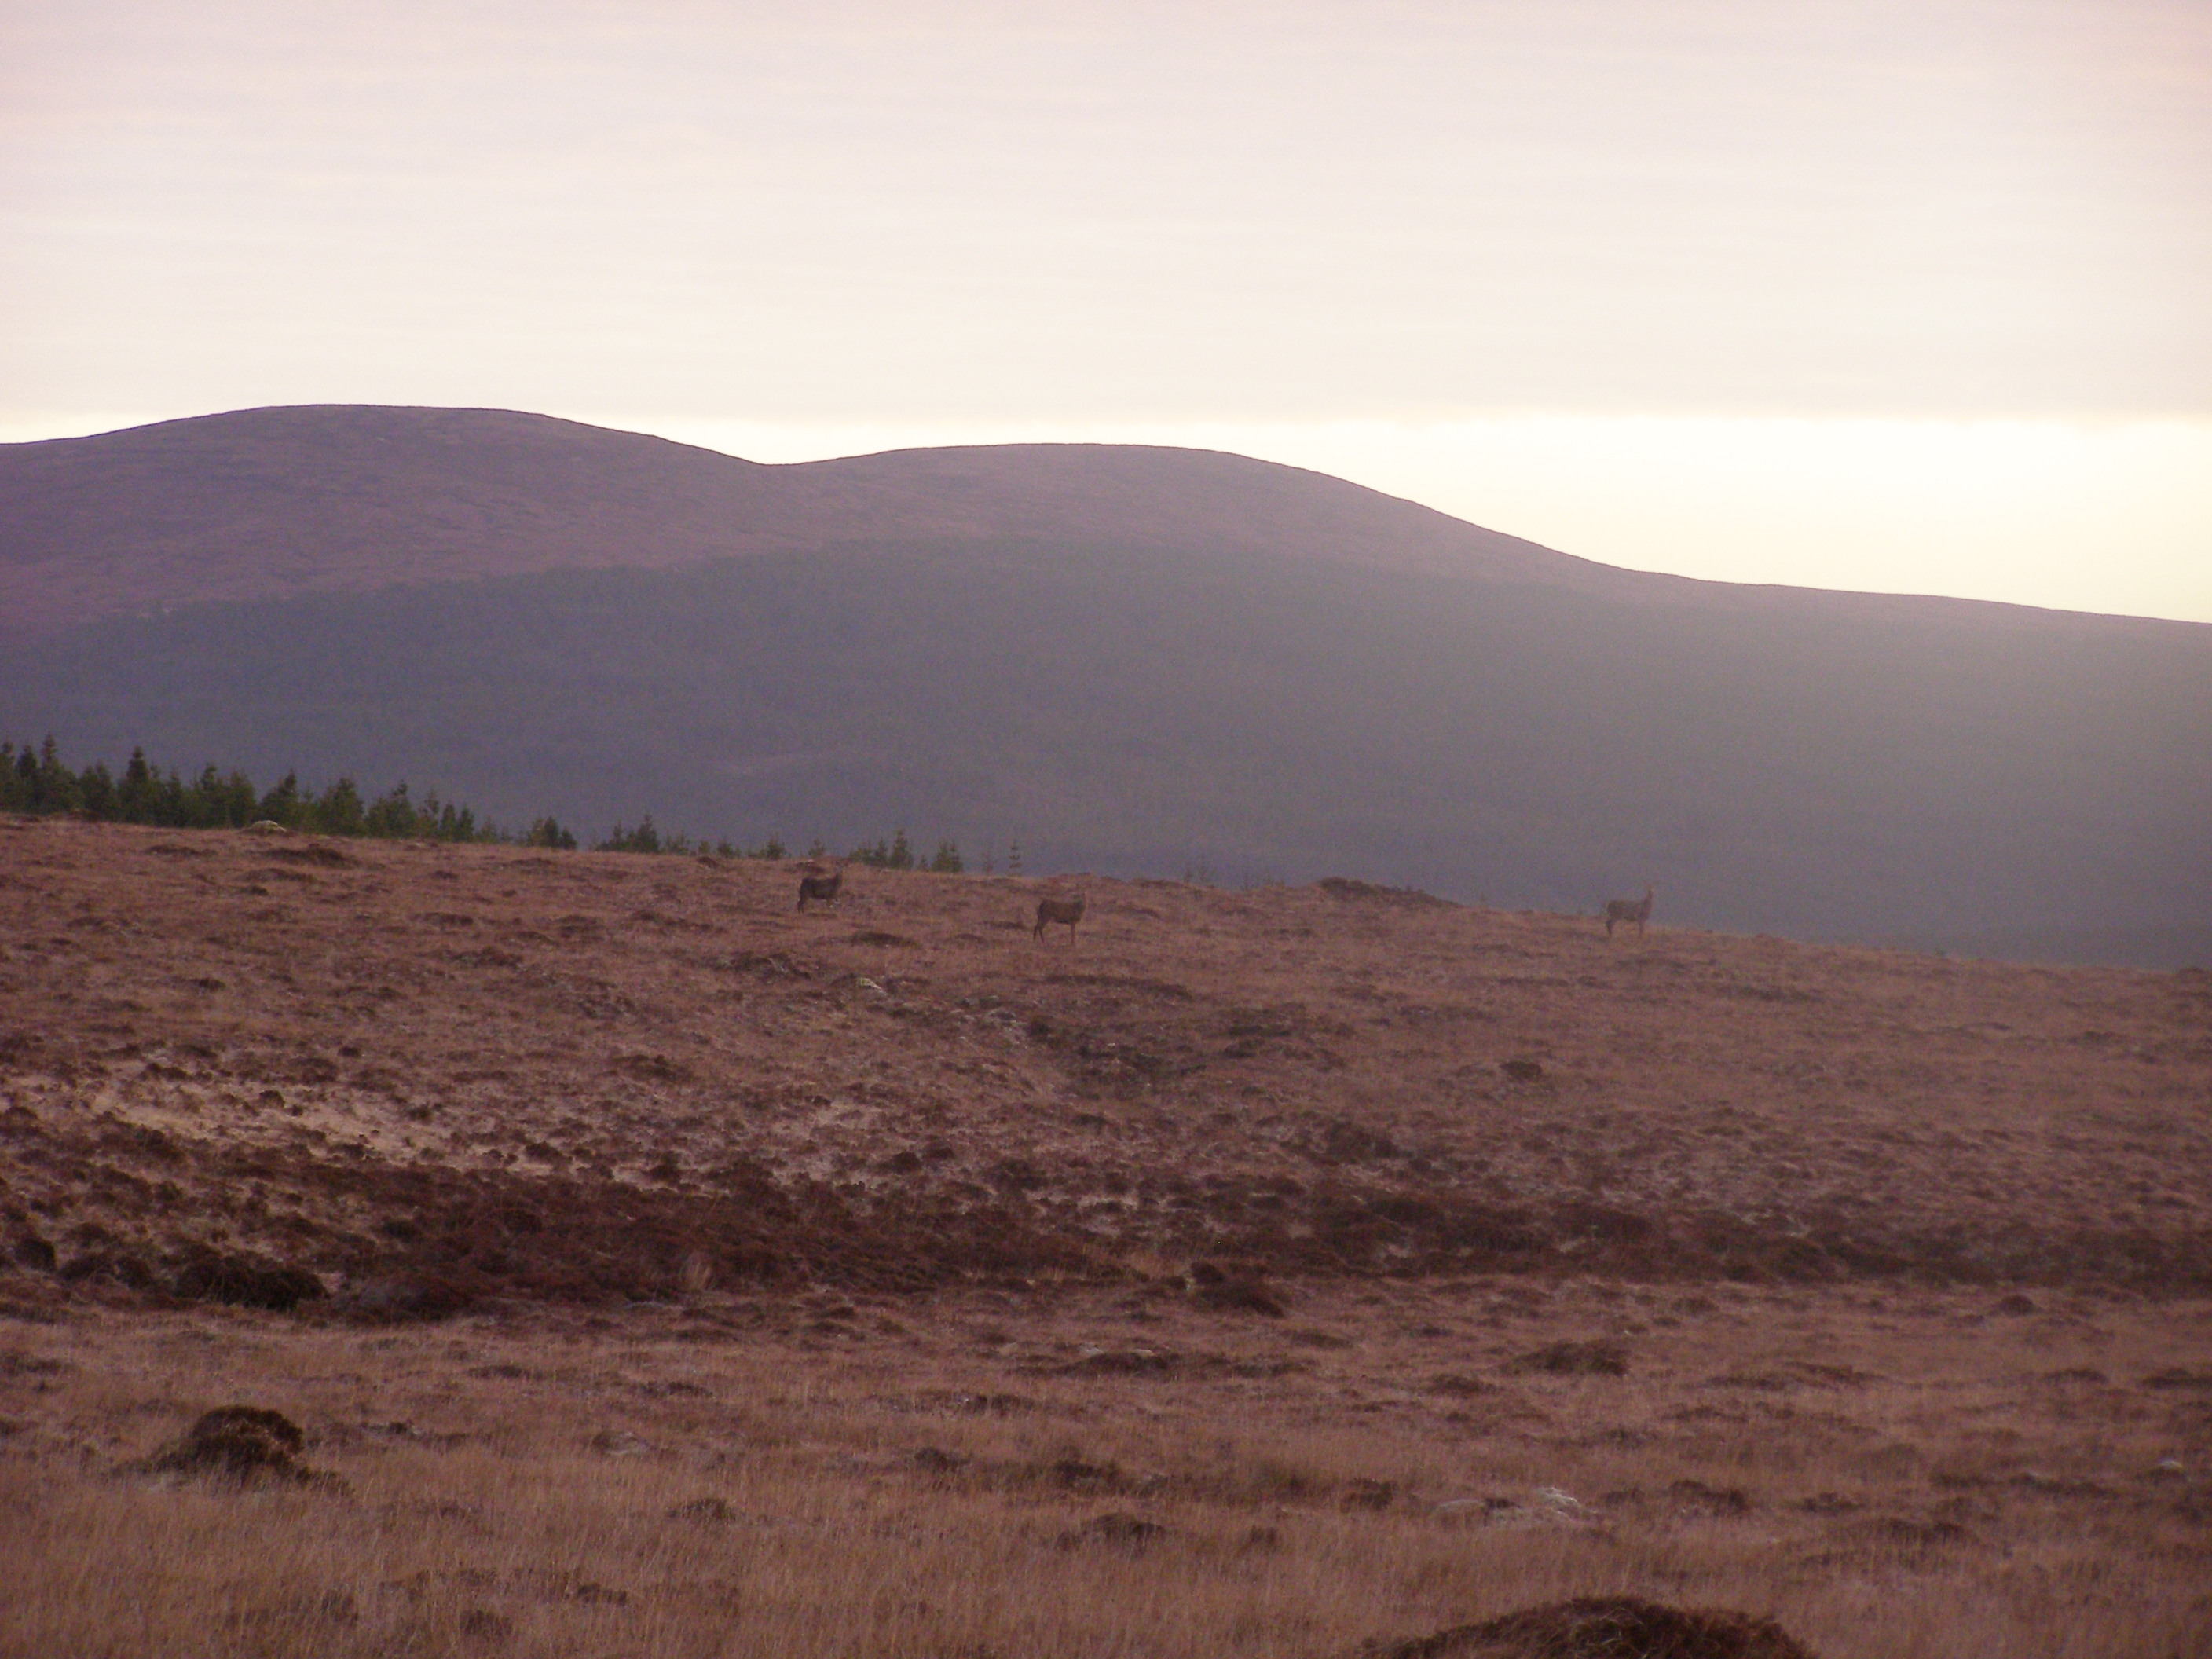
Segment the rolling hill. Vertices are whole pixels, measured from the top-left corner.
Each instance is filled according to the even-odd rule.
[[[2212,628],[1957,601],[1731,586],[1609,569],[1312,472],[1200,452],[1082,445],[921,451],[770,467],[647,438],[504,411],[333,408],[257,410],[0,450],[0,730],[117,758],[135,741],[167,763],[314,769],[434,785],[512,823],[546,811],[594,826],[643,814],[699,835],[852,842],[902,824],[975,848],[1019,840],[1030,867],[1292,881],[1338,872],[1512,908],[1582,910],[1656,882],[1660,916],[1728,929],[2033,957],[2173,965],[2212,956]]]

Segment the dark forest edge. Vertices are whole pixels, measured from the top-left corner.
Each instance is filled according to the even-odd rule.
[[[50,734],[40,746],[0,740],[0,812],[40,817],[62,816],[183,830],[239,829],[267,821],[296,832],[347,837],[516,845],[559,850],[577,849],[577,835],[550,815],[535,818],[525,831],[509,831],[429,791],[417,802],[404,781],[374,799],[365,799],[355,779],[343,775],[319,793],[303,787],[292,770],[264,793],[241,769],[222,772],[211,763],[189,781],[173,769],[163,774],[135,747],[119,778],[101,761],[73,770],[63,759],[56,739]],[[754,848],[660,831],[649,814],[632,829],[619,823],[592,851],[781,860],[793,854],[779,836]],[[927,860],[915,854],[902,827],[892,836],[852,848],[848,860],[878,868],[962,874],[966,867],[956,842],[945,839]],[[817,839],[805,853],[808,858],[827,857],[828,847]],[[1020,872],[1018,843],[1008,850],[1010,873]]]

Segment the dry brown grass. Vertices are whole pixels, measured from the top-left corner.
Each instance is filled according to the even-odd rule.
[[[718,1296],[613,1316],[526,1310],[378,1332],[217,1309],[17,1326],[0,1361],[0,1525],[18,1590],[0,1612],[0,1650],[27,1654],[353,1655],[494,1650],[520,1654],[1333,1655],[1568,1595],[1629,1594],[1765,1614],[1828,1659],[2189,1655],[2212,1641],[2207,1391],[2142,1386],[2178,1356],[2201,1365],[2212,1351],[2205,1306],[2060,1294],[2033,1313],[1993,1313],[1981,1293],[1724,1291],[1705,1297],[1574,1281],[1529,1300],[1459,1284],[1310,1290],[1285,1323],[1190,1307],[1138,1310],[1105,1291],[761,1302]],[[322,1485],[234,1487],[144,1474],[137,1465],[208,1407],[236,1400],[277,1408],[305,1426]],[[1562,1330],[1625,1345],[1627,1377],[1517,1371],[1512,1359]],[[1182,1373],[1099,1375],[1084,1359],[1138,1347],[1210,1359]],[[1090,1525],[1111,1515],[1150,1522],[1159,1534]]]
[[[793,915],[789,868],[477,848],[258,845],[244,837],[0,823],[0,1650],[13,1654],[271,1654],[1335,1655],[1573,1595],[1632,1595],[1768,1616],[1824,1656],[2185,1656],[2211,1647],[2210,994],[2201,976],[1991,965],[1656,930],[1608,946],[1595,921],[1458,909],[1354,886],[1253,893],[1095,882],[1080,939],[1030,939],[1034,884],[861,874],[838,913]],[[272,1408],[306,1427],[311,1482],[212,1485],[148,1465],[208,1409]]]

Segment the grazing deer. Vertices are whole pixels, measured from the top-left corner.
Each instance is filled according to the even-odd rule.
[[[1043,897],[1039,899],[1036,908],[1034,936],[1041,940],[1049,922],[1064,923],[1069,927],[1072,937],[1085,910],[1085,896],[1079,894],[1072,898]]]
[[[803,876],[799,885],[797,908],[801,911],[805,909],[810,898],[833,904],[839,897],[844,871],[840,868],[827,875],[817,873]]]
[[[1637,927],[1639,936],[1643,934],[1652,909],[1656,889],[1647,884],[1646,893],[1640,901],[1617,899],[1608,901],[1605,907],[1604,916],[1607,938],[1613,937],[1616,925],[1632,922]]]

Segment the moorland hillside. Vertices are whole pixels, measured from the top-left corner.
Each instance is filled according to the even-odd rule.
[[[2212,1249],[2210,987],[2202,973],[2021,967],[1488,910],[1346,880],[1254,890],[851,871],[836,903],[799,911],[793,863],[133,827],[0,818],[0,1542],[21,1588],[0,1600],[0,1651],[353,1659],[417,1654],[1158,1655],[1160,1659],[1346,1659],[1347,1655],[1745,1659],[2166,1659],[2205,1650]],[[1038,896],[1075,890],[1082,920],[1034,935]]]
[[[501,1297],[592,1302],[669,1296],[691,1274],[769,1287],[1137,1281],[1210,1264],[1233,1282],[1481,1273],[1758,1282],[2099,1283],[2179,1291],[2212,1283],[2210,989],[2201,974],[2017,967],[1654,927],[1642,936],[1574,917],[1498,913],[1344,881],[1247,891],[1089,878],[1081,925],[1031,933],[1038,882],[854,871],[837,904],[797,910],[792,864],[173,831],[16,819],[0,830],[0,1132],[18,1290],[61,1297],[79,1284],[170,1297],[268,1297],[400,1317]]]
[[[258,777],[318,766],[376,787],[432,781],[513,827],[547,813],[592,830],[641,816],[705,838],[848,847],[900,825],[976,850],[1019,841],[1030,868],[1303,881],[1333,872],[1516,908],[1586,909],[1656,882],[1668,918],[1711,927],[2014,957],[2179,965],[2212,958],[2212,629],[1989,605],[1692,582],[1593,565],[1315,473],[1200,452],[1083,445],[922,451],[771,468],[644,437],[498,411],[332,409],[255,410],[0,452],[0,734],[118,763],[138,744],[161,765],[240,764]]]

